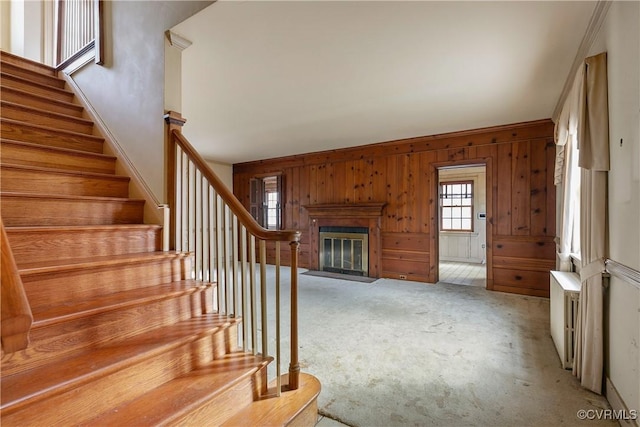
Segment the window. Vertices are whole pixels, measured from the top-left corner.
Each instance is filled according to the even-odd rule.
[[[473,181],[455,181],[453,182],[442,182],[440,185],[440,210],[441,218],[440,227],[441,231],[473,231]]]
[[[283,186],[282,181],[282,175],[274,175],[276,176],[258,177],[251,179],[250,186],[250,213],[259,224],[264,227],[270,229],[281,229],[283,225],[282,204],[282,190]]]

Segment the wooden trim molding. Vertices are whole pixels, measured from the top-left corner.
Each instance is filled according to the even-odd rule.
[[[369,262],[368,271],[369,277],[380,277],[381,271],[382,242],[381,231],[381,220],[385,202],[367,202],[365,203],[351,204],[339,203],[307,205],[303,206],[308,212],[310,221],[309,230],[310,247],[309,252],[310,257],[309,262],[310,269],[319,270],[319,235],[320,227],[331,226],[354,227],[368,227],[368,258]]]
[[[368,203],[348,204],[341,203],[333,204],[322,204],[308,205],[302,206],[308,211],[310,216],[318,218],[323,217],[357,218],[373,218],[382,216],[382,211],[386,203],[384,202],[366,202]]]
[[[620,279],[632,285],[640,290],[640,271],[634,269],[611,259],[607,259],[605,262],[606,271],[612,276]]]

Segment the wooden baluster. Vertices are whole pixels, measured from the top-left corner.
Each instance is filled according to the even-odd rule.
[[[268,311],[267,302],[267,290],[266,267],[266,244],[265,240],[260,240],[259,244],[260,258],[260,287],[261,317],[262,339],[262,356],[264,357],[268,356],[268,338],[267,309]]]
[[[290,334],[291,356],[289,371],[289,390],[296,390],[299,385],[299,375],[300,369],[298,351],[298,279],[297,268],[298,264],[299,242],[298,240],[290,242],[291,252],[291,311],[290,309],[291,320],[290,324],[291,330]]]
[[[280,282],[280,267],[281,259],[280,254],[281,246],[280,241],[276,241],[275,266],[275,300],[276,322],[276,375],[277,391],[276,389],[277,396],[280,396],[282,387],[281,372],[281,329],[280,324],[281,324]]]
[[[250,249],[249,257],[250,263],[249,267],[250,271],[250,300],[251,322],[251,344],[254,356],[257,354],[257,319],[256,314],[257,310],[256,297],[256,271],[255,267],[256,261],[256,247],[255,236],[251,235],[250,240]]]

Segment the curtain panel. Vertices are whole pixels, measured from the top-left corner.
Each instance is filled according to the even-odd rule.
[[[603,343],[603,275],[605,267],[607,228],[607,172],[609,168],[609,144],[607,70],[607,61],[606,52],[586,59],[583,69],[584,74],[581,97],[583,104],[578,128],[579,164],[581,171],[580,224],[581,260],[581,288],[576,329],[576,345],[574,359],[573,372],[581,381],[582,386],[600,394],[602,393],[604,348]]]
[[[581,256],[581,288],[577,320],[573,374],[579,378],[582,386],[600,394],[602,390],[604,350],[603,343],[603,286],[602,274],[605,270],[607,209],[607,172],[609,168],[609,129],[606,52],[587,58],[576,74],[573,85],[556,123],[555,134],[557,149],[554,182],[559,187],[560,213],[558,244],[559,269],[563,271],[572,271],[570,255],[579,248]]]

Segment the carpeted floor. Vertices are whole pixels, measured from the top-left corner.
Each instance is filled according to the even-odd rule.
[[[353,426],[615,426],[613,421],[580,421],[577,416],[579,410],[609,408],[604,398],[582,389],[570,372],[562,369],[549,333],[549,299],[492,292],[478,287],[443,284],[434,285],[405,281],[382,279],[370,284],[304,275],[299,276],[299,316],[300,356],[302,370],[317,376],[323,385],[318,405],[320,414]],[[289,298],[284,285],[282,298]]]

